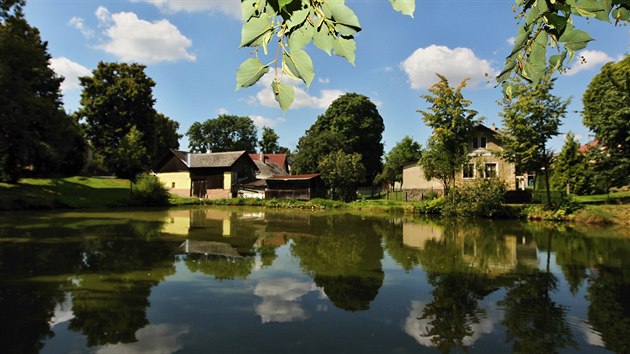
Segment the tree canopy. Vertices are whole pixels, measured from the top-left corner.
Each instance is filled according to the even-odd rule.
[[[402,171],[403,167],[406,163],[413,162],[417,163],[421,156],[421,145],[408,136],[405,136],[402,140],[395,145],[385,157],[385,161],[382,173],[379,175],[378,180],[384,183],[387,183],[393,186],[395,182],[402,182]]]
[[[321,172],[322,178],[326,184],[331,190],[333,199],[340,199],[347,202],[355,199],[358,186],[365,181],[365,169],[361,162],[361,155],[357,153],[346,154],[341,149],[325,156],[318,166]]]
[[[623,60],[616,63],[609,63],[604,65],[599,73],[592,80],[583,96],[583,124],[594,132],[600,146],[605,147],[607,153],[601,157],[611,161],[606,168],[612,168],[612,185],[623,185],[630,182],[630,56],[626,56]],[[607,161],[599,161],[603,164]]]
[[[206,152],[239,151],[244,150],[250,153],[255,153],[257,144],[257,130],[252,121],[249,117],[242,117],[231,115],[222,114],[213,119],[209,119],[202,123],[196,122],[192,124],[187,133],[189,140],[189,147],[192,152]]]
[[[361,163],[365,168],[365,181],[370,184],[383,168],[381,158],[383,154],[382,134],[384,130],[383,120],[374,104],[366,96],[354,93],[348,93],[337,98],[309,129],[304,137],[300,139],[297,149],[297,155],[304,154],[310,155],[310,159],[316,163],[322,160],[325,155],[340,149],[349,154],[356,153],[362,155]],[[320,146],[320,151],[314,151],[307,149],[307,141]],[[300,166],[302,173],[318,172],[316,170],[307,170]],[[325,146],[322,141],[315,141],[311,140],[327,139],[329,146]],[[336,142],[329,141],[335,136],[340,141]],[[308,169],[312,169],[318,167],[309,163]],[[314,134],[313,138],[305,137]]]
[[[47,43],[41,40],[38,29],[29,25],[22,12],[23,1],[0,1],[0,71],[0,180],[15,182],[22,176],[26,168],[37,175],[58,173],[63,171],[76,174],[82,167],[85,153],[85,144],[78,126],[65,112],[62,107],[60,88],[63,78],[57,76],[49,65],[50,56],[48,52]]]
[[[325,156],[338,150],[343,150],[344,146],[341,134],[332,131],[326,130],[320,132],[316,132],[311,128],[299,140],[292,163],[292,169],[296,174],[315,173],[319,172],[319,163]]]
[[[355,35],[363,29],[358,18],[352,9],[346,5],[344,0],[241,0],[243,22],[240,47],[256,48],[255,57],[245,60],[236,71],[236,88],[252,86],[273,67],[274,75],[271,85],[276,99],[283,110],[289,109],[295,95],[293,86],[281,81],[283,75],[302,80],[308,88],[313,80],[315,71],[312,60],[304,48],[312,41],[316,47],[327,53],[343,57],[354,65],[356,48]],[[607,22],[629,22],[630,0],[610,0],[606,1],[584,0],[551,1],[531,0],[516,0],[514,11],[520,23],[511,52],[507,55],[503,71],[496,77],[497,85],[501,84],[507,97],[511,96],[514,89],[512,77],[519,77],[531,83],[535,86],[545,73],[562,69],[574,56],[575,52],[584,48],[593,40],[588,33],[575,27],[574,17],[592,18]],[[415,10],[415,0],[390,0],[394,9],[412,17]],[[265,64],[259,59],[261,49],[266,57],[271,38],[279,38],[276,49],[271,51],[276,56]],[[555,49],[557,53],[548,57],[548,49]]]
[[[123,166],[117,162],[124,152],[120,140],[136,128],[138,134],[132,134],[134,142],[139,135],[140,140],[134,143],[143,147],[146,153],[139,162],[143,170],[149,170],[163,157],[168,148],[179,148],[178,140],[181,136],[177,133],[178,123],[159,113],[154,108],[155,99],[152,92],[155,82],[144,73],[145,65],[136,64],[99,62],[97,68],[92,71],[92,76],[79,78],[83,89],[81,96],[81,107],[75,114],[78,119],[84,121],[86,136],[95,153],[102,157],[106,171],[121,176],[128,174],[126,169],[121,170],[116,166]]]
[[[579,150],[580,146],[573,133],[569,132],[566,136],[564,144],[553,165],[552,186],[559,190],[566,188],[568,192],[576,194],[584,194],[591,191],[589,176],[589,163],[587,157]]]
[[[551,93],[555,79],[547,75],[535,86],[527,85],[521,80],[512,84],[515,88],[513,92],[514,100],[503,99],[503,109],[500,115],[503,119],[503,123],[506,134],[500,135],[504,145],[503,156],[509,161],[515,163],[517,172],[539,171],[544,173],[546,185],[548,203],[551,202],[549,191],[549,173],[553,160],[553,152],[548,144],[549,139],[559,134],[559,127],[561,123],[561,119],[565,117],[571,99],[563,100]]]
[[[456,173],[468,159],[468,145],[472,136],[473,129],[479,122],[475,117],[477,112],[468,108],[472,103],[463,97],[462,90],[466,85],[467,80],[462,81],[456,89],[450,86],[447,78],[437,73],[440,80],[427,90],[431,93],[421,96],[431,105],[427,111],[417,111],[422,115],[424,123],[432,129],[432,133],[428,143],[428,149],[424,152],[420,161],[427,179],[436,178],[442,182],[446,196],[454,184]]]

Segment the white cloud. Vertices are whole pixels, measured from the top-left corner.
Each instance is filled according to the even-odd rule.
[[[394,68],[390,66],[386,66],[384,69],[385,72],[389,73],[394,71]]]
[[[256,306],[255,311],[261,318],[262,323],[277,322],[286,322],[303,321],[309,317],[305,310],[301,306],[299,302],[301,297],[310,292],[315,291],[320,291],[313,282],[300,282],[299,280],[288,278],[281,278],[270,280],[264,280],[258,283],[255,288],[254,294],[262,298],[262,302]]]
[[[451,84],[456,85],[466,78],[470,78],[469,86],[472,87],[483,85],[498,73],[490,65],[487,60],[478,58],[472,50],[468,48],[457,48],[453,49],[443,46],[432,45],[425,48],[419,48],[399,65],[408,76],[410,84],[413,89],[424,89],[428,88],[439,80],[435,74],[438,73],[448,78]]]
[[[229,113],[228,109],[224,108],[225,107],[220,107],[217,111],[218,114],[221,115],[225,114],[229,114]]]
[[[318,96],[310,95],[306,92],[301,81],[284,76],[282,82],[292,85],[295,90],[295,98],[290,108],[291,109],[295,109],[304,107],[325,109],[338,97],[346,93],[345,91],[334,89],[330,90],[326,89],[320,90]],[[272,72],[271,72],[262,77],[257,86],[261,87],[261,89],[256,95],[256,96],[248,100],[249,103],[258,103],[267,107],[279,107],[271,88],[271,84],[274,76]]]
[[[110,13],[108,9],[102,6],[99,6],[95,12],[96,17],[99,21],[99,26],[103,26],[111,22],[112,18]]]
[[[285,118],[281,117],[276,119],[272,119],[259,115],[250,115],[249,118],[253,121],[254,125],[260,129],[260,128],[265,127],[274,127],[278,124],[280,123],[284,123],[286,121]]]
[[[52,58],[49,65],[56,73],[64,78],[64,80],[61,84],[61,90],[64,91],[80,88],[80,83],[78,78],[84,76],[91,76],[91,71],[85,67],[64,57],[59,57],[57,58]]]
[[[98,354],[131,354],[142,353],[167,354],[176,352],[181,349],[183,345],[179,337],[188,333],[189,329],[187,325],[161,324],[151,324],[139,330],[135,334],[137,341],[129,344],[119,343],[101,347],[95,352]]]
[[[507,44],[511,45],[513,46],[515,42],[516,38],[517,37],[510,37],[506,39]]]
[[[318,82],[322,84],[326,84],[330,83],[330,79],[328,78],[326,78],[318,77]]]
[[[220,13],[228,15],[236,19],[241,19],[242,15],[241,14],[240,2],[233,0],[132,0],[136,2],[146,2],[154,5],[162,11],[167,13],[188,12],[205,12],[213,14]]]
[[[598,67],[602,64],[612,61],[614,61],[614,59],[604,52],[595,50],[584,50],[577,55],[575,63],[566,71],[565,75],[574,75],[580,72],[589,70]]]
[[[123,12],[111,14],[103,7],[98,7],[96,14],[101,26],[105,28],[104,33],[108,40],[97,47],[117,57],[121,60],[139,62],[147,64],[162,62],[172,62],[182,60],[195,61],[196,57],[188,51],[192,44],[191,40],[182,35],[176,26],[164,19],[152,23],[138,18],[136,14],[131,12]]]
[[[73,17],[69,20],[68,24],[73,27],[77,29],[85,38],[93,38],[95,34],[94,30],[86,26],[84,22],[84,19],[79,17]]]

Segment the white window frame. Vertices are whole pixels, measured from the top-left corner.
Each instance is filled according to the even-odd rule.
[[[475,179],[477,176],[476,169],[477,167],[475,163],[466,163],[462,169],[462,179],[467,180]],[[472,177],[465,177],[464,173],[465,171],[465,166],[467,166],[468,165],[472,165]]]
[[[489,165],[494,165],[495,167],[495,174],[494,178],[500,178],[499,177],[499,163],[497,162],[485,162],[484,165],[483,173],[483,177],[487,179],[488,178],[492,178],[494,177],[488,177],[487,172],[486,166]]]

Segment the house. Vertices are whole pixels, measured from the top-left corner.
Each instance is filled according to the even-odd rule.
[[[253,180],[258,167],[245,151],[205,153],[190,153],[171,149],[154,170],[155,174],[171,193],[187,197],[192,196],[211,199],[228,198],[235,196],[238,183],[245,181]]]
[[[287,199],[308,200],[316,198],[322,198],[326,196],[326,189],[320,174],[304,174],[302,175],[288,175],[271,177],[266,180],[267,184],[267,188],[265,191],[265,199]]]
[[[497,178],[505,183],[509,190],[513,190],[517,188],[517,179],[515,165],[496,155],[496,153],[502,151],[503,147],[499,137],[501,133],[494,125],[490,128],[480,124],[474,130],[473,136],[469,144],[469,162],[456,174],[455,185],[460,186],[473,182],[477,179],[482,178]],[[434,179],[428,180],[424,177],[424,172],[421,166],[416,162],[412,162],[403,166],[403,178],[402,189],[405,191],[418,191],[422,192],[431,191],[441,192],[443,187],[440,181]]]
[[[258,161],[263,163],[269,166],[275,166],[280,169],[286,172],[283,174],[287,174],[291,173],[288,159],[287,154],[272,154],[261,153],[257,154],[249,154],[250,158],[255,162]]]

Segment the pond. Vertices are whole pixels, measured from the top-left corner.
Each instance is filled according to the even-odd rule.
[[[0,353],[432,353],[436,352],[505,353],[628,353],[630,349],[630,239],[619,230],[514,222],[427,219],[332,212],[275,211],[231,207],[178,209],[153,211],[0,213]]]

